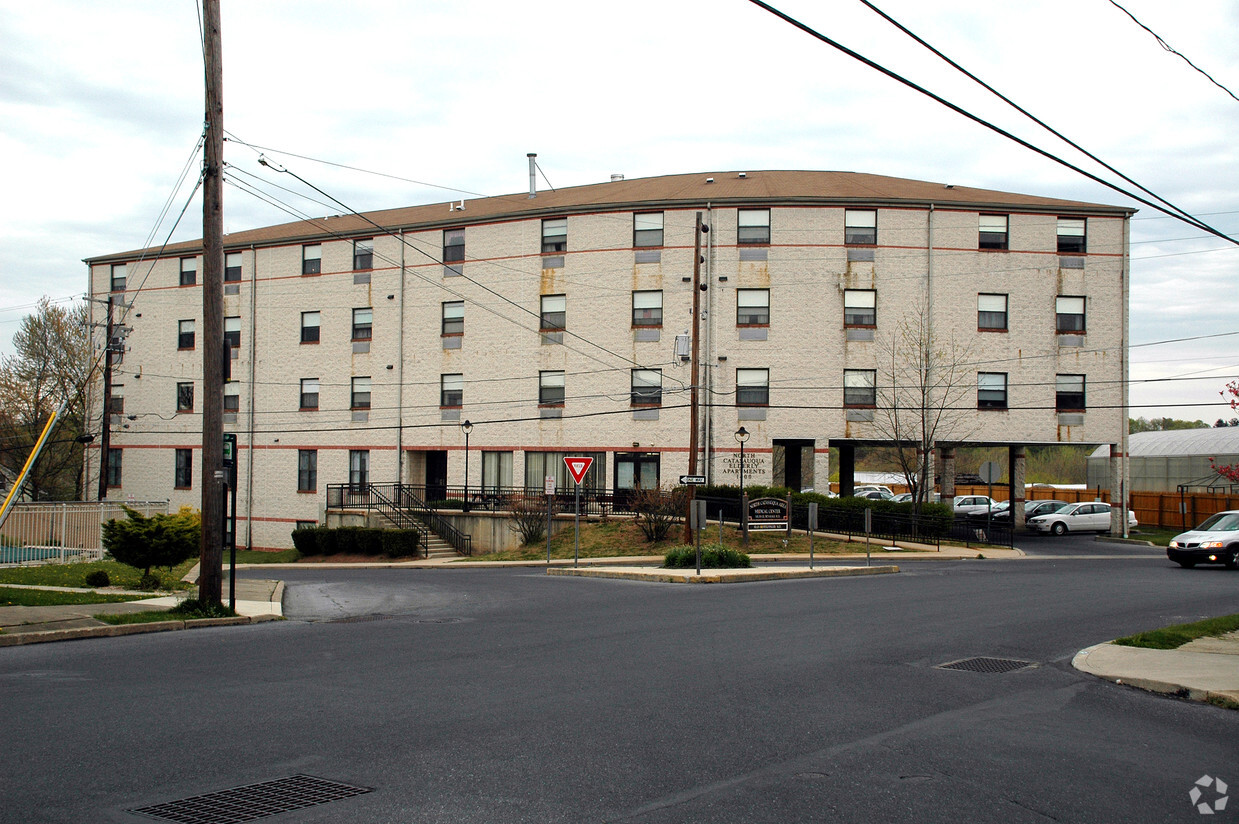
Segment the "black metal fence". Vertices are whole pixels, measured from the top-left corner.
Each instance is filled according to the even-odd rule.
[[[507,487],[471,487],[435,485],[428,488],[436,499],[426,500],[427,486],[406,484],[342,484],[328,486],[328,508],[398,509],[416,514],[447,540],[455,527],[437,514],[442,511],[510,511],[527,502],[543,507],[547,496],[541,488]],[[868,534],[876,540],[902,540],[940,547],[942,540],[966,544],[1013,546],[1014,534],[1009,522],[928,514],[873,511]],[[637,490],[603,490],[583,488],[580,493],[580,513],[586,516],[633,515]],[[819,505],[817,531],[854,536],[866,535],[864,509],[855,506],[837,507]],[[742,503],[739,498],[697,496],[707,502],[707,515],[712,520],[719,518],[737,525],[741,522]],[[793,502],[789,514],[792,530],[803,531],[808,529],[808,503]],[[576,491],[558,490],[553,497],[555,513],[575,512]],[[460,533],[462,544],[471,536]]]

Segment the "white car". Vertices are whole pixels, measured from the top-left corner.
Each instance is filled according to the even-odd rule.
[[[888,487],[884,485],[870,484],[855,486],[853,494],[858,496],[865,492],[875,491],[882,492],[893,497],[894,497],[892,490]]]
[[[999,502],[992,499],[987,496],[968,495],[966,496],[956,496],[953,500],[953,508],[956,516],[985,515],[988,511],[997,506]]]
[[[1070,532],[1109,532],[1111,528],[1111,504],[1096,502],[1087,502],[1069,505],[1053,513],[1033,517],[1026,522],[1027,527],[1032,530],[1060,535]],[[1128,527],[1134,527],[1139,525],[1134,513],[1128,510]]]
[[[1191,568],[1198,564],[1222,564],[1231,569],[1239,568],[1239,511],[1229,510],[1213,515],[1193,530],[1178,535],[1169,542],[1167,553],[1169,559],[1185,568]]]

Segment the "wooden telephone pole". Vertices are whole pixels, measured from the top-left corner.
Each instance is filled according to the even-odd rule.
[[[223,88],[220,0],[203,0],[205,73],[205,114],[206,130],[203,177],[203,324],[201,344],[203,356],[203,417],[201,468],[201,512],[202,522],[200,552],[199,601],[217,604],[222,602],[222,555],[224,504],[223,497],[223,401],[224,365],[220,355],[223,344],[223,276],[224,260],[222,236]]]
[[[703,230],[702,212],[698,211],[696,215],[692,286],[693,290],[693,319],[691,333],[691,350],[692,354],[690,398],[690,443],[688,469],[688,475],[697,475],[699,439],[700,325],[700,298],[703,287],[701,280],[701,242]],[[695,496],[696,485],[690,485],[688,494],[685,527],[685,539],[688,544],[694,543],[691,525],[691,513]]]

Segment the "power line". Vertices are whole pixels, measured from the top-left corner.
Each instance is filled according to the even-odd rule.
[[[1083,176],[1149,207],[1166,213],[1237,245],[1239,241],[1196,220],[1171,213],[1168,209],[1089,172],[1009,132],[953,103],[874,61],[845,46],[761,0],[750,0],[750,2],[815,38],[896,81],[928,97],[936,102],[1035,153],[1076,172]]]
[[[860,2],[948,64],[1053,135],[1124,180],[1164,204],[1174,214],[1190,224],[1206,230],[1214,234],[1220,234],[1217,230],[1208,227],[1201,221],[1159,195],[1132,179],[1067,137],[972,73],[934,47],[873,4],[870,0],[860,0]]]
[[[1169,45],[1166,41],[1138,19],[1129,11],[1114,0],[1109,0],[1113,5],[1125,14],[1135,23],[1151,35],[1163,49],[1179,57],[1190,66],[1238,102],[1238,97],[1229,89],[1220,83],[1209,74],[1197,66],[1184,55]]]

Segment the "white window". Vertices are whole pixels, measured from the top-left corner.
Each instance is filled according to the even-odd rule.
[[[463,374],[441,374],[441,407],[461,407],[463,403]]]
[[[638,247],[658,247],[663,245],[663,212],[655,212],[651,213],[634,213],[634,235],[633,246]]]
[[[459,301],[442,302],[442,322],[441,333],[443,336],[460,335],[464,333],[464,301]]]
[[[979,219],[979,249],[1004,250],[1008,248],[1008,215],[994,215],[980,214]]]
[[[662,305],[663,301],[663,291],[633,291],[632,296],[632,326],[637,327],[657,327],[662,325],[663,315]]]
[[[448,229],[443,231],[443,246],[442,259],[444,263],[455,263],[465,261],[465,229]]]
[[[844,407],[872,408],[876,406],[876,370],[844,370]]]
[[[1059,333],[1074,334],[1081,334],[1086,331],[1085,316],[1085,298],[1076,296],[1057,296],[1056,301],[1056,328]]]
[[[225,263],[224,282],[236,282],[242,279],[242,252],[231,252],[226,254],[225,259]]]
[[[539,404],[549,406],[563,406],[565,399],[565,373],[561,371],[539,371]]]
[[[561,253],[566,251],[567,223],[567,218],[542,220],[542,253]]]
[[[742,244],[769,244],[771,240],[770,225],[770,211],[766,209],[757,209],[753,210],[739,209],[738,214],[738,222],[737,243]]]
[[[239,407],[240,383],[236,381],[228,381],[224,384],[223,391],[224,412],[237,412]]]
[[[1059,217],[1057,221],[1057,248],[1059,253],[1066,254],[1084,254],[1086,250],[1086,220],[1082,218],[1073,218]]]
[[[844,297],[844,306],[845,312],[844,327],[876,327],[876,290],[845,290]]]
[[[737,326],[769,326],[769,289],[737,289]]]
[[[240,346],[241,334],[241,320],[239,316],[234,316],[224,318],[224,338],[228,346],[236,348]]]
[[[977,404],[979,409],[1006,409],[1008,405],[1007,396],[1007,373],[978,373],[977,380],[978,393]]]
[[[320,331],[321,315],[319,311],[301,312],[301,343],[317,343],[320,338]]]
[[[319,378],[303,378],[300,382],[300,408],[303,410],[314,410],[319,408],[320,382]]]
[[[845,245],[876,245],[877,239],[877,210],[850,210],[845,210]]]
[[[631,404],[635,406],[641,406],[660,405],[662,394],[662,373],[660,369],[632,369],[631,374]]]
[[[113,264],[111,268],[110,290],[115,293],[126,290],[127,272],[127,264]]]
[[[767,406],[769,402],[769,369],[736,369],[736,406]]]
[[[541,331],[561,331],[566,329],[566,295],[547,295],[541,297]]]
[[[372,330],[373,310],[370,308],[359,308],[353,310],[353,316],[352,339],[356,341],[365,340],[370,340],[372,336]]]
[[[351,408],[356,409],[367,409],[371,407],[371,378],[367,376],[363,377],[353,377],[351,383]]]
[[[180,259],[180,273],[179,284],[182,286],[191,286],[196,284],[197,257],[186,257]]]
[[[1007,308],[1008,296],[1004,294],[978,294],[978,330],[1003,331],[1008,329],[1007,314]]]
[[[353,270],[364,270],[373,268],[373,238],[354,240],[353,261]]]
[[[321,244],[310,244],[303,246],[303,252],[302,275],[315,275],[321,273]]]

